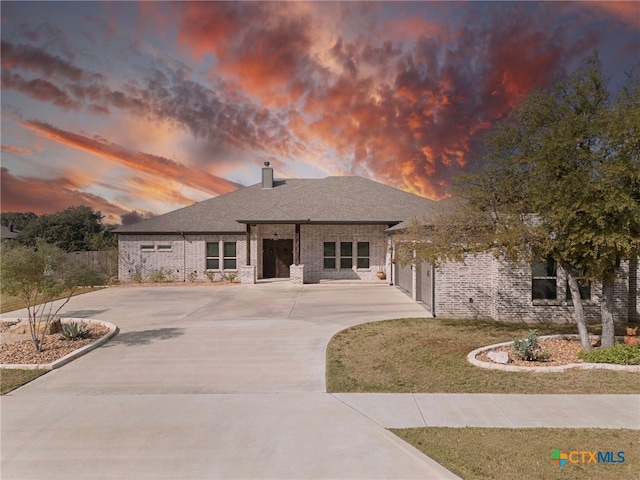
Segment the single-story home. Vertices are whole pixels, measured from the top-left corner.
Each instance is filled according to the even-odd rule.
[[[0,225],[0,239],[5,240],[13,240],[17,237],[19,232],[15,231],[13,227],[13,225],[6,226],[4,225]]]
[[[163,277],[181,281],[194,281],[234,279],[247,285],[266,278],[289,278],[294,283],[316,283],[329,280],[348,280],[385,283],[398,286],[424,305],[428,313],[442,317],[470,318],[567,320],[571,318],[572,304],[567,298],[566,277],[552,265],[514,265],[495,258],[489,253],[468,258],[464,263],[450,263],[435,269],[429,265],[402,267],[393,263],[394,236],[403,223],[415,217],[429,219],[446,212],[446,202],[434,201],[360,177],[329,177],[321,179],[275,179],[273,169],[265,165],[260,183],[119,229],[119,280],[124,281],[148,279],[160,270]],[[616,291],[616,313],[618,319],[637,318],[640,301],[637,283],[639,262],[625,263],[622,268]],[[599,314],[597,306],[598,288],[589,289],[586,312],[590,319],[596,320]]]

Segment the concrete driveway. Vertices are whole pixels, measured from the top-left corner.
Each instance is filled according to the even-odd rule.
[[[252,285],[112,288],[76,297],[62,311],[63,316],[102,319],[119,325],[119,335],[97,350],[1,398],[2,430],[2,479],[84,479],[345,478],[411,478],[458,478],[397,438],[382,427],[325,390],[325,348],[334,333],[355,324],[382,319],[425,316],[426,311],[392,286],[339,284],[292,286],[288,281]],[[20,316],[20,311],[5,316]]]

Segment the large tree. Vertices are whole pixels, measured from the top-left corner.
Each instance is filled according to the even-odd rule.
[[[458,177],[452,192],[458,208],[428,227],[429,242],[415,240],[424,238],[424,230],[417,222],[409,229],[398,257],[408,259],[412,248],[417,246],[417,259],[437,263],[446,260],[460,260],[466,254],[490,250],[510,260],[523,261],[551,257],[566,271],[583,348],[590,348],[578,282],[598,282],[602,284],[601,307],[603,329],[601,340],[602,346],[612,346],[614,342],[613,303],[613,286],[622,260],[637,257],[640,240],[640,88],[636,79],[631,76],[613,101],[609,93],[598,57],[595,53],[569,78],[550,90],[533,92],[487,137],[484,169]]]
[[[89,206],[82,205],[71,207],[57,213],[42,215],[30,222],[18,235],[18,243],[30,246],[35,246],[39,239],[49,244],[55,245],[67,252],[92,250],[98,243],[104,243],[104,237],[109,236],[109,232],[105,230],[102,224],[102,214]]]

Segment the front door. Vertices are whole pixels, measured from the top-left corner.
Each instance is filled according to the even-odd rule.
[[[293,239],[271,240],[263,239],[263,278],[290,278],[290,266],[293,262]]]

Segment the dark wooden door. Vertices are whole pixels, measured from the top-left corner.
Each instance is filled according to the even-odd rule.
[[[263,239],[263,278],[290,278],[290,266],[293,262],[293,239],[271,240]]]

